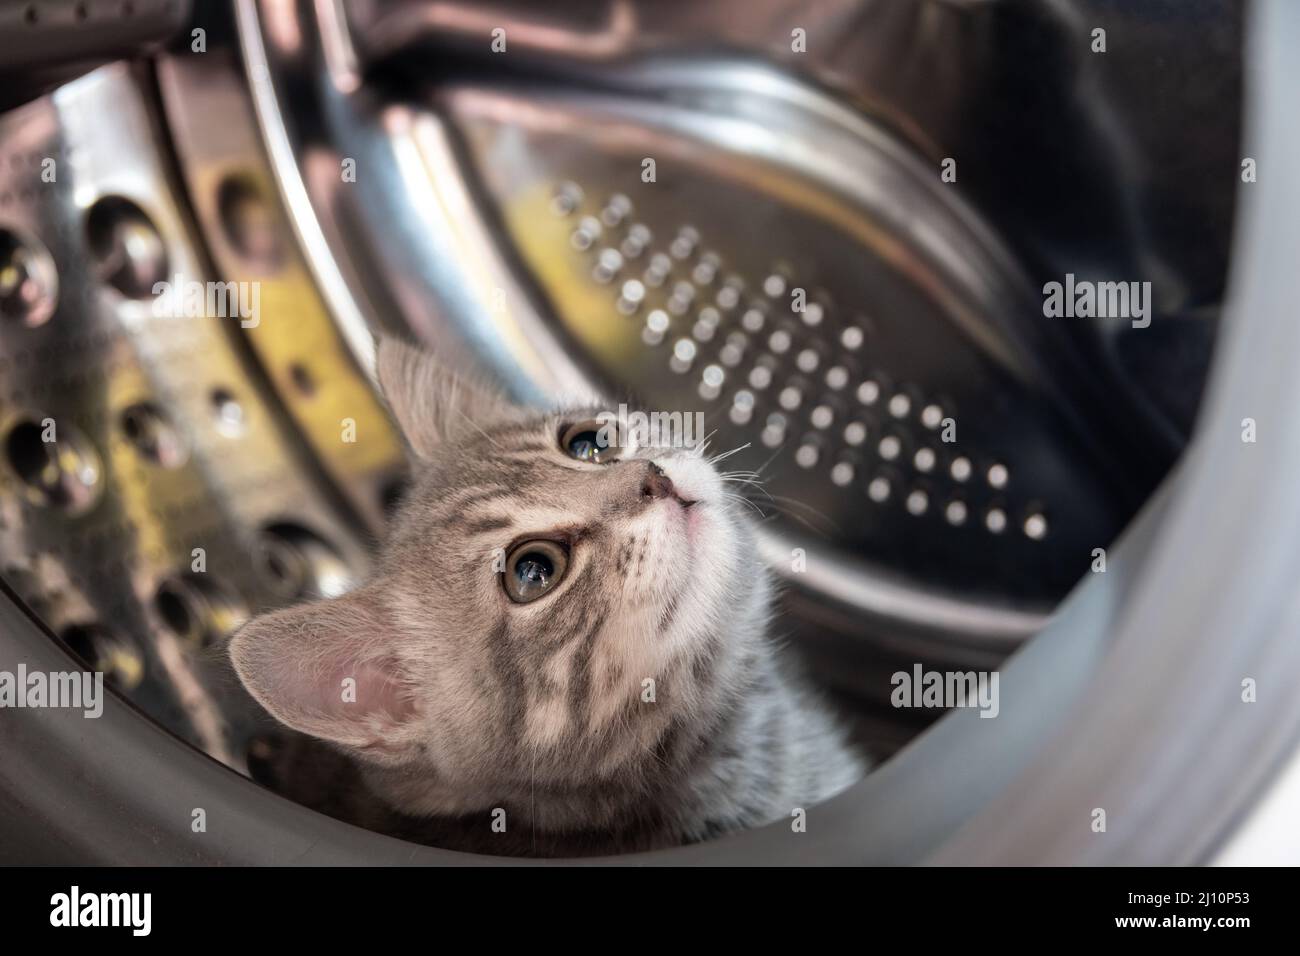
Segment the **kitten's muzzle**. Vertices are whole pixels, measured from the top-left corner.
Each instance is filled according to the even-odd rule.
[[[641,485],[641,495],[644,500],[651,500],[665,498],[674,498],[684,507],[689,507],[697,502],[682,497],[677,490],[671,479],[659,466],[651,461],[648,465],[647,474]]]

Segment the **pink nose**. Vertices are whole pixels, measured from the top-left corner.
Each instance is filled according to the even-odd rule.
[[[663,470],[653,463],[649,463],[648,471],[641,488],[642,497],[653,499],[666,498],[674,496],[675,491],[673,483]]]

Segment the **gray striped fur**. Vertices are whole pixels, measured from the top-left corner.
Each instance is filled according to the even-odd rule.
[[[413,483],[396,512],[372,580],[347,596],[256,617],[232,641],[231,656],[244,685],[280,722],[332,743],[357,760],[369,789],[401,819],[389,828],[443,845],[489,852],[567,855],[670,846],[786,818],[848,787],[866,768],[821,700],[786,667],[769,635],[772,591],[769,575],[758,563],[751,524],[714,469],[697,452],[639,448],[630,458],[601,466],[572,460],[558,444],[564,424],[592,417],[592,411],[540,415],[512,407],[482,387],[447,374],[423,352],[386,338],[379,345],[380,384],[411,447]],[[560,533],[572,539],[569,571],[553,592],[530,604],[512,604],[491,564],[499,550],[529,536]],[[688,510],[641,494],[651,460],[698,503]],[[343,699],[339,688],[355,680],[356,702]],[[647,679],[654,682],[654,702],[643,700]]]

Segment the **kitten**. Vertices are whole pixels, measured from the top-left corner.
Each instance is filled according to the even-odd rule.
[[[382,828],[439,845],[484,852],[571,855],[669,847],[785,818],[850,786],[866,769],[825,706],[784,666],[768,633],[771,588],[745,515],[712,466],[696,450],[600,447],[592,409],[551,416],[512,406],[489,390],[443,370],[431,355],[384,337],[376,355],[379,384],[410,447],[414,481],[394,517],[372,581],[343,597],[265,614],[243,626],[229,650],[245,688],[281,723],[333,744],[356,759],[367,785],[396,815]]]

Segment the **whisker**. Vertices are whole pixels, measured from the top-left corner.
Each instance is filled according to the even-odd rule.
[[[705,434],[702,438],[696,441],[689,449],[692,457],[698,459],[704,457],[711,442],[712,438],[716,433],[718,429],[713,429]]]
[[[756,470],[761,474],[775,459],[785,448],[785,444],[783,443],[775,449],[773,454]]]
[[[766,518],[767,516],[759,506],[752,500],[742,495],[728,492],[723,492],[721,497],[725,500],[732,500],[743,504],[751,508],[761,517]]]
[[[733,484],[754,488],[762,492],[770,498],[770,494],[758,478],[741,475],[729,475],[720,477],[724,483]]]
[[[776,512],[798,522],[813,532],[823,536],[840,527],[839,523],[833,520],[823,512],[804,502],[785,496],[775,495],[768,495]],[[795,512],[796,508],[800,509],[820,521],[820,526],[814,524],[802,515]]]
[[[728,451],[720,454],[709,459],[708,463],[715,466],[720,462],[733,455],[750,447],[752,443],[747,442]]]
[[[471,425],[494,446],[500,448],[503,447],[475,422],[471,419],[463,412],[453,404],[450,407],[463,419]]]
[[[786,496],[777,495],[775,496],[769,496],[775,501],[785,505],[800,508],[814,516],[823,520],[830,524],[835,523],[828,515],[816,508],[802,501]]]
[[[747,482],[733,482],[740,487],[739,494],[746,496],[754,494],[761,494],[769,501],[773,500],[771,495],[763,488],[759,485]]]

